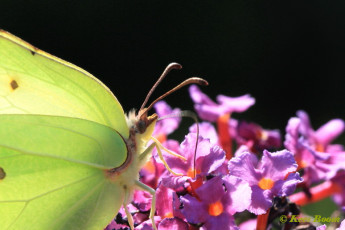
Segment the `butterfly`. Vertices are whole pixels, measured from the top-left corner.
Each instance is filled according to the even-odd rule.
[[[147,108],[142,107],[138,113],[131,112],[126,116],[121,105],[114,95],[103,83],[83,69],[38,49],[6,31],[0,30],[0,217],[0,229],[104,229],[114,217],[122,205],[126,206],[130,201],[134,188],[149,191],[153,196],[151,219],[154,213],[154,190],[139,181],[139,171],[147,159],[156,143],[148,145],[158,118],[156,114],[150,116],[146,115],[152,104]],[[179,64],[174,63],[169,65],[163,75],[175,68],[180,68]],[[198,78],[192,79],[193,83],[206,84],[204,80]]]

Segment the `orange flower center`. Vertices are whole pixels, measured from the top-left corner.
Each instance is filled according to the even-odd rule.
[[[166,213],[163,217],[164,218],[173,218],[174,216],[172,212],[170,212]]]
[[[258,185],[261,189],[265,190],[270,189],[274,186],[274,181],[269,178],[263,178],[259,181]]]
[[[219,216],[223,211],[223,206],[221,202],[219,201],[209,204],[208,211],[209,215],[214,216]]]
[[[322,144],[318,143],[316,145],[316,151],[321,152],[325,152],[325,148]]]
[[[188,173],[186,173],[188,177],[194,178],[194,169],[191,167],[190,167],[187,172]],[[197,175],[202,172],[200,170],[196,170],[196,173],[195,174]]]

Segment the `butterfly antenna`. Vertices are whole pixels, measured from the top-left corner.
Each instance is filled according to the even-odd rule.
[[[146,111],[148,111],[152,108],[154,104],[160,100],[161,100],[172,93],[187,85],[193,84],[197,84],[205,86],[209,85],[207,84],[209,83],[205,80],[201,78],[196,77],[192,77],[187,79],[172,89],[168,91],[153,101],[146,109]]]
[[[178,117],[188,117],[192,118],[195,122],[197,127],[196,134],[197,137],[196,140],[194,154],[193,164],[194,176],[194,180],[196,177],[196,157],[198,144],[199,138],[199,124],[198,119],[196,114],[192,112],[187,110],[188,111],[181,111],[180,113],[176,114],[171,114],[158,118],[158,121],[161,120],[169,118]]]
[[[139,111],[142,110],[147,103],[150,97],[154,91],[160,83],[171,70],[176,69],[181,69],[182,67],[183,66],[177,63],[170,63],[165,69],[159,78],[150,90],[145,99]]]

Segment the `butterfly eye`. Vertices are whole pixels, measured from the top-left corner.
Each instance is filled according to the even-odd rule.
[[[137,128],[139,132],[140,133],[144,133],[147,127],[146,122],[143,120],[139,120],[137,123]]]

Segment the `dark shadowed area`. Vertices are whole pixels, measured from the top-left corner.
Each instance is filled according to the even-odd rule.
[[[243,114],[235,114],[234,117],[254,121],[267,128],[278,128],[283,131],[288,120],[299,109],[304,109],[309,113],[315,128],[332,118],[339,117],[345,119],[345,109],[343,105],[345,98],[344,81],[345,71],[345,2],[340,0],[328,1],[249,1],[245,0],[212,2],[198,1],[118,1],[102,0],[98,1],[86,0],[81,2],[61,0],[39,1],[18,0],[10,1],[1,1],[0,27],[16,35],[42,49],[71,62],[87,70],[103,81],[114,92],[126,111],[132,108],[139,108],[147,93],[167,64],[174,61],[180,63],[185,67],[180,71],[173,71],[157,90],[153,97],[158,96],[189,76],[199,76],[207,79],[211,85],[203,90],[213,98],[219,94],[237,96],[249,93],[257,99],[256,105]],[[191,110],[193,105],[185,88],[166,99],[171,105]]]

